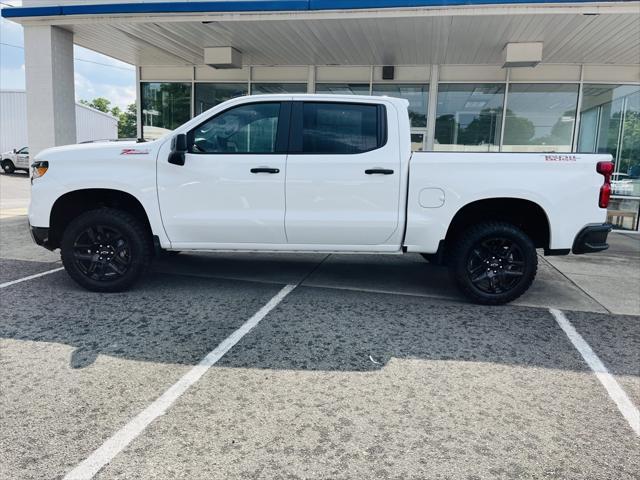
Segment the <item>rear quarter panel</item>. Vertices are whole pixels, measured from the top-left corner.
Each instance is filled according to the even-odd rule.
[[[408,251],[433,253],[437,251],[440,240],[444,239],[448,228],[457,212],[466,205],[479,200],[495,198],[513,198],[529,200],[539,205],[546,214],[550,229],[550,249],[571,249],[576,234],[586,225],[606,222],[606,210],[598,207],[599,191],[604,178],[596,172],[597,161],[611,161],[610,155],[574,154],[485,153],[424,152],[413,154],[410,162],[407,216],[407,230],[404,242]],[[430,188],[443,190],[444,204],[439,207],[425,207],[420,204],[421,192]]]

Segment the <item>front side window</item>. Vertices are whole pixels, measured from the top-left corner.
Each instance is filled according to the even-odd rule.
[[[330,103],[303,103],[303,128],[302,153],[317,154],[355,154],[372,150],[381,146],[383,140],[379,123],[378,106],[368,104]]]
[[[257,103],[238,106],[225,111],[202,124],[189,133],[189,152],[199,154],[231,154],[254,153],[275,153],[280,103]]]
[[[18,151],[19,154],[28,155],[29,151],[28,153],[28,147],[23,147],[22,149]]]

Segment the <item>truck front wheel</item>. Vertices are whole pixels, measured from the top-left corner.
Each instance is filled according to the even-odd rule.
[[[152,254],[151,242],[148,233],[143,225],[138,219],[124,211],[110,208],[103,208],[85,212],[70,222],[63,234],[61,245],[61,256],[64,267],[73,280],[88,290],[102,292],[115,292],[127,290],[144,272],[149,265]]]
[[[460,235],[454,245],[450,259],[450,268],[454,279],[460,289],[468,298],[480,304],[493,305],[505,304],[521,296],[531,286],[537,271],[537,256],[535,247],[531,239],[521,230],[510,223],[502,222],[488,222],[471,227]]]
[[[7,159],[6,159],[1,162],[1,164],[2,170],[7,174],[11,174],[15,172],[15,166],[11,160]]]

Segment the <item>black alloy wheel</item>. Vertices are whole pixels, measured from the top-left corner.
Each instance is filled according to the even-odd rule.
[[[101,208],[85,212],[70,222],[64,231],[61,244],[61,257],[65,269],[72,279],[88,290],[103,292],[117,292],[129,289],[145,271],[152,259],[153,245],[149,229],[137,218],[127,212],[111,208]]]
[[[73,245],[73,256],[75,264],[80,271],[87,277],[100,282],[108,282],[123,277],[131,266],[131,253],[128,240],[116,227],[103,225],[88,226],[77,235]]]
[[[500,305],[514,300],[523,294],[531,285],[537,272],[537,253],[532,239],[515,225],[505,222],[488,222],[473,226],[461,233],[451,249],[449,265],[453,278],[463,294],[476,303],[488,305]]]
[[[520,247],[510,239],[502,237],[490,237],[480,242],[472,249],[467,262],[467,272],[473,285],[480,291],[490,294],[498,294],[510,291],[524,278],[524,256]]]

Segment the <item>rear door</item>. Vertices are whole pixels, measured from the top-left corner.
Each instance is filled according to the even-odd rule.
[[[392,105],[370,102],[318,101],[298,101],[293,103],[290,145],[287,161],[285,226],[288,244],[349,245],[383,245],[398,228],[400,188],[400,155],[397,135],[389,135],[389,122],[397,122],[395,110]]]

